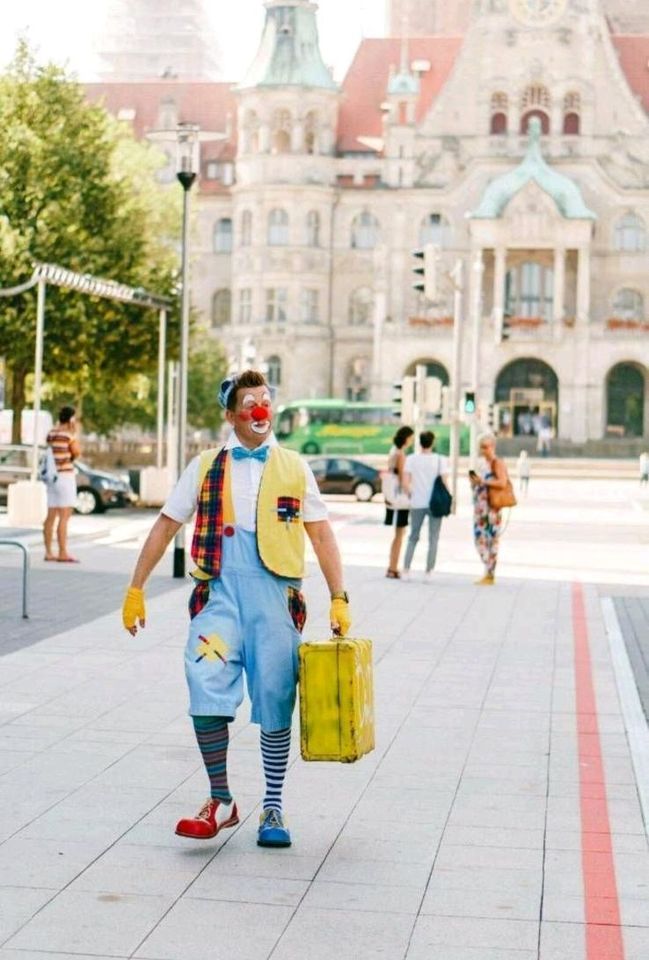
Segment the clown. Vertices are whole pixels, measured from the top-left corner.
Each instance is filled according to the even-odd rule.
[[[180,820],[175,833],[194,839],[209,839],[239,822],[239,813],[228,786],[227,759],[230,725],[243,698],[243,673],[252,705],[250,721],[261,726],[260,741],[266,788],[257,839],[259,846],[288,847],[292,840],[282,814],[282,790],[287,767],[297,679],[297,650],[307,613],[300,585],[304,570],[305,532],[309,538],[331,594],[331,630],[345,636],[351,625],[339,551],[311,469],[298,454],[279,447],[272,430],[273,413],[269,387],[261,373],[249,370],[222,383],[219,398],[232,431],[223,449],[205,452],[190,463],[162,509],[142,549],[123,606],[123,623],[132,636],[145,624],[144,584],[179,528],[196,514],[191,553],[196,566],[192,573],[195,583],[189,606],[191,620],[185,654],[185,670],[189,692],[189,711],[210,784],[210,797],[195,817]]]

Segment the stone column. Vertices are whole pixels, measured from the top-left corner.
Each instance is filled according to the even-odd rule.
[[[587,246],[581,246],[578,251],[577,287],[576,323],[585,325],[589,323],[591,289],[591,271],[590,248]]]
[[[494,332],[496,343],[500,343],[502,338],[502,333],[504,309],[505,285],[506,257],[506,248],[500,245],[495,248],[494,278],[493,301],[493,310]]]
[[[554,338],[559,339],[561,335],[561,325],[565,315],[565,274],[566,252],[564,247],[556,247],[554,251],[553,296],[552,319],[554,331]]]

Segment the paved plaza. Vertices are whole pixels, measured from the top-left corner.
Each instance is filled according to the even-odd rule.
[[[434,582],[387,582],[382,575],[387,533],[379,526],[380,507],[341,502],[331,505],[348,566],[355,634],[375,640],[377,750],[354,765],[306,764],[299,757],[297,724],[284,801],[295,843],[288,851],[259,850],[254,843],[262,789],[257,729],[249,725],[245,705],[232,731],[229,780],[243,815],[240,827],[202,845],[174,837],[176,819],[195,812],[206,795],[206,780],[187,717],[182,665],[188,586],[172,580],[162,566],[149,602],[147,629],[133,640],[121,630],[117,607],[60,632],[53,608],[46,637],[31,644],[16,618],[11,649],[0,660],[0,960],[61,960],[110,957],[178,960],[374,960],[646,960],[649,955],[649,853],[646,828],[646,728],[619,632],[621,599],[646,595],[646,586],[623,584],[623,564],[635,565],[633,528],[640,548],[645,520],[642,506],[626,505],[638,524],[618,524],[611,539],[628,541],[629,553],[610,558],[606,586],[598,553],[577,578],[569,550],[576,545],[587,495],[576,509],[564,556],[556,549],[561,531],[539,518],[539,548],[524,532],[543,508],[541,491],[511,522],[502,551],[503,577],[493,589],[474,586],[477,563],[465,549],[467,504],[449,524]],[[86,575],[128,574],[142,531],[130,542],[108,532],[100,543],[77,544]],[[308,579],[309,639],[327,636],[327,596],[319,576]],[[80,569],[44,570],[35,551],[35,574],[57,577],[65,606],[74,605],[72,588]],[[574,576],[543,577],[554,555]],[[622,516],[623,506],[611,495],[607,509]],[[3,606],[3,631],[12,635]]]

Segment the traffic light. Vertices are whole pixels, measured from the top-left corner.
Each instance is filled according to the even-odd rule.
[[[395,381],[392,386],[392,393],[391,397],[392,409],[392,415],[400,418],[401,413],[403,386],[402,381]]]
[[[413,285],[413,289],[423,294],[427,301],[434,302],[438,299],[437,282],[437,270],[438,248],[431,244],[427,244],[422,248],[412,252],[416,262],[412,270],[418,279]]]
[[[510,318],[507,314],[503,318],[501,329],[501,340],[508,340],[510,336],[511,329],[510,324]]]
[[[415,378],[411,376],[406,376],[400,381],[394,381],[392,388],[392,414],[400,419],[402,424],[409,424],[413,421],[415,386]]]
[[[474,391],[465,391],[464,396],[464,412],[469,415],[475,414],[476,410],[476,399]]]

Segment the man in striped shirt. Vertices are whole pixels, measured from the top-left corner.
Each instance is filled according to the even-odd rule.
[[[45,560],[72,563],[79,562],[70,555],[67,548],[67,534],[68,522],[76,501],[76,479],[73,461],[80,456],[80,445],[76,438],[75,409],[70,406],[65,406],[60,410],[58,422],[48,434],[46,442],[51,447],[56,466],[56,479],[47,485],[48,514],[44,523]],[[52,548],[55,524],[58,547],[58,555],[54,554]]]

